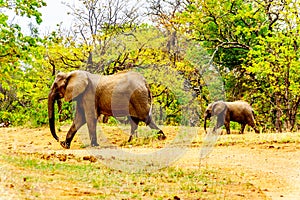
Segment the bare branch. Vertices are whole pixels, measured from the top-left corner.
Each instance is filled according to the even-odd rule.
[[[209,61],[209,64],[212,64],[213,60],[213,59],[215,55],[219,49],[221,47],[225,49],[234,48],[240,48],[248,50],[252,49],[250,48],[252,47],[242,44],[241,44],[237,42],[224,42],[218,45],[217,46],[211,57]]]

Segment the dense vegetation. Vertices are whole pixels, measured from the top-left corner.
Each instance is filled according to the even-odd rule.
[[[38,9],[47,4],[41,0],[18,1],[14,0],[0,0],[0,10],[11,10],[17,15],[34,18],[37,24],[30,24],[31,33],[26,35],[20,26],[11,22],[5,12],[0,12],[0,123],[9,121],[14,125],[22,125],[39,126],[47,123],[47,94],[57,71],[70,71],[76,69],[81,69],[105,75],[128,69],[137,70],[144,74],[150,84],[154,98],[154,110],[156,121],[166,124],[177,125],[201,125],[203,111],[210,101],[221,99],[230,101],[239,100],[246,100],[254,107],[259,125],[263,130],[275,130],[280,132],[286,130],[296,130],[300,124],[299,106],[300,102],[300,28],[300,2],[293,0],[266,0],[258,1],[236,0],[206,0],[163,1],[147,0],[146,6],[115,0],[102,1],[98,0],[77,0],[81,7],[69,5],[66,0],[65,4],[76,23],[68,30],[58,29],[44,36],[38,33],[37,28],[44,18]],[[65,103],[64,120],[72,117],[70,104]]]

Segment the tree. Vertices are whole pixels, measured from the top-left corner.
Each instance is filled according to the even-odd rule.
[[[272,128],[275,126],[277,130],[281,132],[283,126],[289,130],[293,129],[298,111],[299,101],[298,76],[292,72],[299,72],[298,57],[299,29],[298,25],[299,19],[299,3],[296,1],[250,1],[242,0],[228,1],[230,0],[219,1],[211,0],[207,1],[195,0],[188,3],[185,10],[177,15],[177,21],[184,25],[183,33],[187,34],[191,39],[199,42],[211,55],[214,63],[218,66],[225,82],[227,95],[227,100],[245,99],[249,101],[258,112],[258,119],[264,122],[268,128]],[[265,118],[270,119],[265,123]]]
[[[33,63],[38,59],[41,59],[38,49],[44,41],[36,35],[36,30],[32,25],[31,29],[32,35],[28,36],[23,34],[20,26],[16,24],[10,23],[8,17],[4,12],[0,12],[0,24],[1,28],[0,33],[0,83],[1,87],[0,94],[0,100],[1,104],[0,111],[0,121],[10,121],[14,124],[22,123],[30,118],[26,116],[26,112],[30,112],[34,103],[38,108],[39,101],[32,95],[36,92],[40,93],[40,86],[38,85],[40,81],[38,81],[30,75],[29,71],[35,71],[38,69],[34,69],[29,65]],[[2,11],[13,10],[17,16],[18,15],[31,18],[31,17],[35,18],[36,23],[38,24],[42,23],[41,14],[37,9],[47,4],[45,2],[38,0],[25,1],[3,0],[0,3],[0,8]]]
[[[74,36],[80,40],[78,43],[84,44],[90,47],[89,53],[87,61],[87,70],[93,72],[100,72],[104,73],[104,69],[107,62],[101,57],[106,54],[111,45],[111,42],[115,39],[114,36],[125,31],[131,30],[135,27],[139,15],[138,8],[138,4],[134,4],[130,1],[112,0],[105,1],[97,0],[80,0],[80,7],[66,3],[66,4],[71,10],[70,14],[74,16],[75,20],[75,27],[73,30]]]
[[[204,111],[207,104],[212,100],[218,100],[222,99],[223,93],[223,89],[221,81],[215,79],[219,76],[218,71],[210,70],[216,67],[212,63],[207,50],[203,48],[199,42],[193,38],[187,37],[189,35],[186,31],[186,19],[182,15],[191,1],[183,1],[173,0],[169,1],[165,0],[157,1],[148,0],[149,5],[148,12],[152,19],[154,24],[161,30],[162,30],[167,40],[163,49],[170,61],[169,64],[181,75],[183,75],[184,79],[185,90],[189,90],[195,93],[193,100],[188,103],[194,102],[194,106],[195,110],[193,115],[190,116],[191,120],[196,121],[198,125],[202,115],[201,111]],[[216,89],[211,86],[214,84],[219,87]],[[211,83],[213,79],[216,83]],[[206,88],[205,85],[211,85]]]
[[[265,37],[259,37],[259,41],[248,54],[249,65],[244,68],[256,75],[256,84],[259,83],[255,96],[258,97],[264,96],[267,101],[271,102],[270,107],[271,113],[274,114],[273,121],[277,131],[281,132],[283,128],[292,131],[295,127],[297,114],[299,111],[300,100],[299,89],[300,72],[299,61],[299,49],[300,39],[299,35],[300,31],[299,23],[300,17],[299,8],[300,4],[296,1],[285,1],[277,4],[276,6],[269,9],[276,18],[277,19],[268,30],[268,35]]]

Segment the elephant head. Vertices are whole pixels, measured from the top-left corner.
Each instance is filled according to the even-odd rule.
[[[86,74],[79,71],[74,71],[67,74],[65,73],[58,73],[51,87],[48,97],[48,114],[50,130],[52,134],[53,137],[59,142],[59,138],[56,133],[55,128],[55,120],[54,107],[55,101],[57,101],[60,112],[61,110],[61,100],[63,97],[65,101],[70,101],[74,99],[80,95],[85,89],[88,84],[88,79]]]
[[[204,114],[204,129],[206,133],[206,120],[213,116],[218,116],[217,123],[217,127],[223,126],[225,118],[228,108],[225,102],[221,101],[218,101],[210,104],[209,104]]]

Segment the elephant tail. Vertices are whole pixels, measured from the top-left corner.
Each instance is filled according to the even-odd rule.
[[[149,84],[145,82],[145,85],[147,89],[148,93],[148,102],[151,106],[152,109],[152,97],[153,99],[152,95]]]
[[[148,93],[148,103],[150,106],[147,118],[146,118],[145,122],[147,125],[151,123],[152,117],[152,107],[153,109],[152,101],[152,97],[153,99],[149,84],[146,82],[145,81],[145,85],[147,89]]]
[[[255,120],[256,116],[254,110],[252,108],[251,112],[252,112],[253,119]]]

